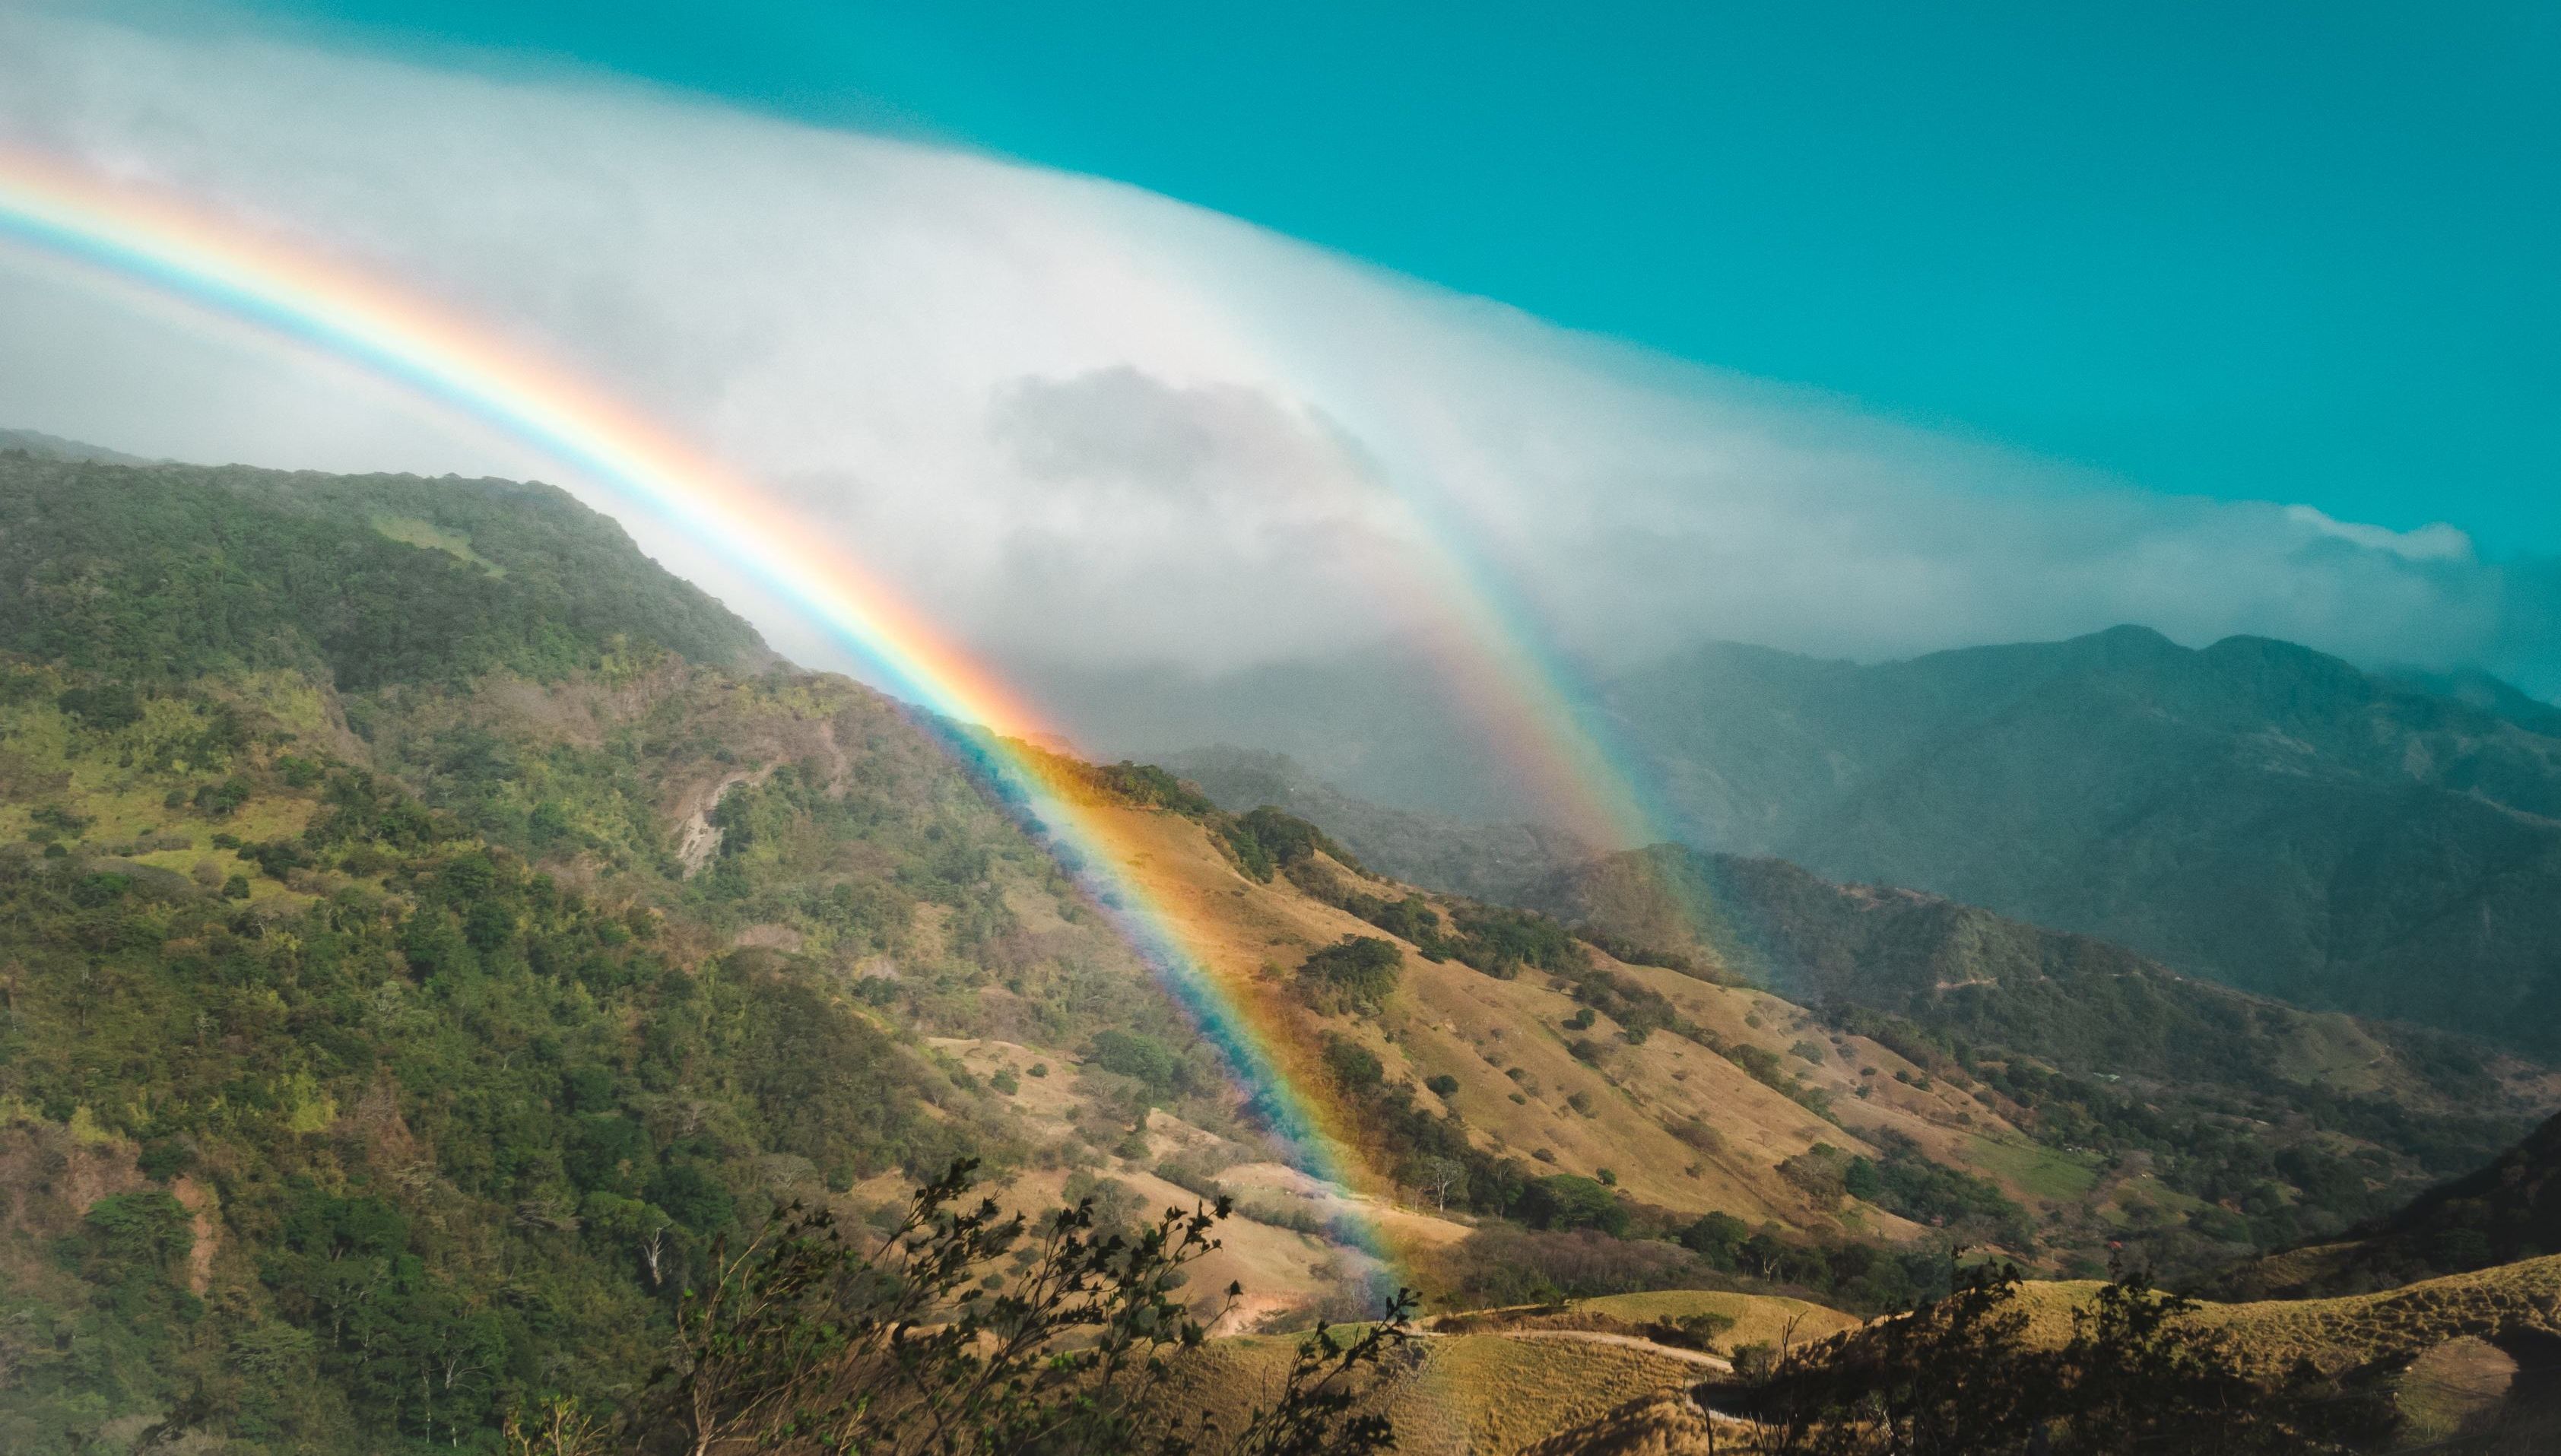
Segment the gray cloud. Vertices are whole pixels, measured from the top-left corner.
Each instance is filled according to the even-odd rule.
[[[2145,622],[2190,642],[2243,631],[2290,637],[2370,662],[2488,666],[2549,694],[2561,685],[2561,567],[2483,561],[2453,526],[2398,533],[2287,503],[2176,499],[1973,442],[1878,422],[1839,403],[1650,357],[1430,288],[1131,189],[880,138],[825,133],[594,83],[451,74],[234,35],[180,36],[0,12],[0,139],[186,194],[248,226],[400,281],[606,387],[766,484],[969,644],[1011,661],[1232,668],[1396,644],[1467,581],[1574,653],[1624,660],[1709,635],[1862,657]],[[151,453],[306,465],[558,474],[559,465],[337,368],[0,250],[0,420]],[[756,615],[787,652],[827,664],[839,655],[752,579],[635,516],[644,545]]]

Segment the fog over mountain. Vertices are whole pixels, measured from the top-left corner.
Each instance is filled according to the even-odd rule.
[[[2491,669],[2543,695],[2561,686],[2561,569],[2548,560],[2485,561],[2456,525],[2393,531],[2295,504],[2172,497],[1975,440],[1864,416],[1856,406],[1583,337],[1142,192],[910,139],[820,131],[580,76],[446,72],[282,42],[215,20],[155,32],[18,12],[0,17],[0,143],[96,167],[412,289],[606,386],[772,488],[970,646],[1047,691],[1068,728],[1108,748],[1204,742],[1180,710],[1206,676],[1335,671],[1364,660],[1411,661],[1453,599],[1473,598],[1601,674],[1716,637],[1861,660],[2142,622],[2193,645],[2244,632],[2295,640],[2368,664]],[[24,346],[0,353],[0,420],[150,457],[563,477],[561,463],[447,418],[372,380],[22,251],[0,248],[0,327]],[[819,666],[844,660],[782,607],[652,521],[630,519],[643,545],[751,615],[782,651]],[[1427,716],[1448,687],[1426,666],[1377,675],[1380,715]],[[1132,676],[1171,687],[1132,698]]]

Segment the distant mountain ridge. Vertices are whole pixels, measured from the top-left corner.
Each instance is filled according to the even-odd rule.
[[[2193,651],[2144,628],[2123,627],[2066,642],[1969,649],[1868,668],[1726,644],[1706,647],[1613,683],[1610,710],[1657,772],[1664,811],[1690,843],[1735,853],[1780,855],[1834,880],[1912,886],[2047,925],[2101,935],[2194,973],[2296,1001],[2471,1031],[2548,1053],[2561,1046],[2561,736],[2547,708],[2491,680],[2385,679],[2296,644],[2239,636]]]
[[[1228,744],[1157,756],[1154,761],[1198,785],[1223,807],[1241,812],[1267,803],[1321,825],[1369,864],[1402,881],[1440,890],[1512,904],[1563,869],[1595,859],[1602,849],[1567,832],[1530,821],[1483,824],[1374,803],[1314,777],[1290,755]]]
[[[146,458],[31,429],[0,427],[0,452],[18,452],[46,459],[87,461],[112,464],[143,465],[158,463]]]
[[[2480,672],[2372,672],[2299,644],[2237,636],[2191,650],[2145,627],[2124,626],[2065,641],[1968,648],[1873,666],[1717,642],[1612,675],[1596,689],[1638,789],[1670,837],[1708,852],[1784,858],[1833,881],[1911,887],[2046,926],[2101,936],[2182,971],[2284,999],[2498,1038],[2541,1056],[2561,1055],[2561,711]],[[1090,714],[1080,738],[1192,766],[1210,742],[1292,759],[1310,776],[1417,825],[1469,826],[1468,864],[1389,859],[1397,874],[1498,897],[1525,883],[1491,884],[1548,835],[1519,827],[1539,815],[1510,776],[1488,770],[1477,728],[1451,704],[1431,712],[1429,665],[1370,655],[1198,678],[1132,670],[1044,685],[1050,696]]]

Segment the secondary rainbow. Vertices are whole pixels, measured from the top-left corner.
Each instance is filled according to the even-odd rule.
[[[928,724],[1016,807],[1226,1058],[1234,1075],[1319,1175],[1356,1188],[1364,1181],[1320,1098],[1307,1095],[1306,1049],[1291,1046],[1268,1007],[1214,976],[1176,917],[1127,873],[1138,852],[1122,824],[1076,799],[1076,784],[1023,742],[1041,734],[1043,724],[1002,682],[940,635],[857,563],[829,547],[746,480],[579,378],[422,299],[160,196],[104,183],[61,164],[0,151],[0,239],[85,266],[356,365],[553,457],[601,490],[678,528],[785,599],[873,669],[886,688],[931,714]]]

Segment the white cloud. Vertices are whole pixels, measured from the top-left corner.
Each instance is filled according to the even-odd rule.
[[[2444,524],[2398,533],[2296,506],[2167,498],[1986,447],[1878,423],[1842,406],[1579,337],[1124,187],[904,142],[818,131],[587,81],[463,76],[228,34],[164,36],[77,21],[0,14],[0,139],[152,181],[436,297],[600,381],[768,485],[969,643],[1015,663],[1172,661],[1216,669],[1379,643],[1420,629],[1418,603],[1450,590],[1440,541],[1575,651],[1624,659],[1713,635],[1864,657],[2143,621],[2191,642],[2242,630],[2289,637],[2368,660],[2489,664],[2553,684],[2551,602]],[[372,384],[89,291],[0,251],[0,420],[149,452],[335,467],[554,471],[515,444],[458,428]],[[760,618],[786,652],[835,659],[755,585],[637,521],[644,543]]]
[[[2466,561],[2475,555],[2470,535],[2449,524],[2438,521],[2404,533],[2376,526],[2340,521],[2309,505],[2296,505],[2286,508],[2287,521],[2373,551],[2388,553],[2412,561]]]

